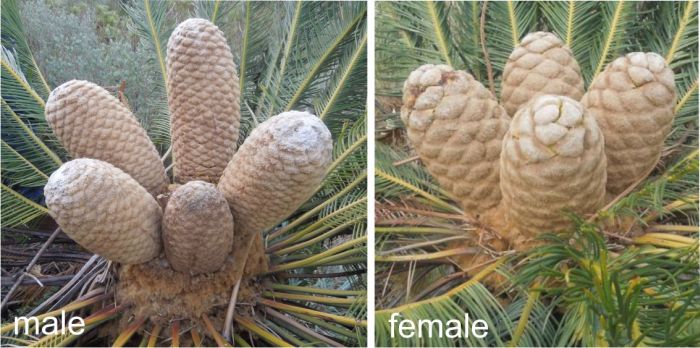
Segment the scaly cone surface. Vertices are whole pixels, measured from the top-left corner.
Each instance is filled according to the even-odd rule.
[[[236,244],[240,240],[250,245],[250,238],[275,225],[292,213],[302,204],[311,197],[322,181],[332,158],[332,140],[330,132],[319,118],[306,112],[291,111],[282,113],[267,120],[256,127],[248,137],[228,165],[218,185],[219,190],[224,194],[231,208],[236,225]]]
[[[49,96],[45,107],[46,118],[55,135],[73,158],[85,157],[105,161],[121,169],[132,177],[154,196],[167,190],[168,179],[158,153],[145,131],[131,112],[115,97],[99,86],[87,81],[71,80],[54,89]]]
[[[504,110],[489,91],[465,71],[457,71],[446,65],[429,65],[424,65],[412,72],[404,85],[401,117],[406,127],[409,139],[432,176],[436,178],[442,188],[459,201],[467,214],[478,214],[497,205],[501,198],[499,186],[499,160],[502,139],[507,130],[509,120]]]
[[[177,26],[169,38],[167,49],[168,96],[171,119],[172,149],[173,153],[175,181],[181,183],[193,180],[200,180],[216,184],[236,150],[240,126],[239,83],[232,55],[223,33],[212,23],[203,19],[188,19]]]
[[[584,83],[580,72],[580,68],[569,47],[554,34],[547,32],[535,32],[526,35],[510,55],[503,71],[501,97],[501,103],[509,115],[513,116],[521,106],[537,96],[549,94],[566,96],[578,101],[584,93]]]
[[[67,162],[51,175],[45,187],[44,192],[49,213],[68,236],[90,251],[101,255],[112,261],[127,264],[136,264],[146,262],[158,256],[161,250],[160,222],[162,213],[159,204],[137,181],[120,169],[108,163],[99,160],[83,158]]]
[[[570,212],[581,214],[592,213],[602,206],[605,198],[606,166],[603,137],[592,114],[578,102],[567,97],[557,96],[540,96],[524,106],[517,112],[504,139],[501,161],[501,188],[503,195],[502,210],[506,215],[508,224],[514,228],[509,236],[512,246],[519,250],[528,246],[532,240],[541,233],[562,230],[570,226],[571,220],[563,213]]]
[[[191,181],[175,189],[169,199],[163,217],[163,243],[166,255],[171,266],[177,271],[190,274],[199,274],[217,271],[221,267],[231,251],[233,242],[234,222],[227,202],[222,193],[212,184],[201,181]]]
[[[593,81],[587,93],[582,99],[582,103],[596,118],[605,138],[605,150],[608,161],[607,169],[608,177],[607,190],[613,194],[618,194],[647,174],[658,162],[663,148],[664,142],[672,127],[676,95],[673,71],[667,65],[664,58],[654,53],[635,52],[619,58],[609,64]]]

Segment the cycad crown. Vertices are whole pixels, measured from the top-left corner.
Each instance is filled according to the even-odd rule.
[[[126,107],[102,88],[88,82],[72,81],[54,90],[47,106],[47,117],[58,137],[75,157],[93,157],[111,162],[119,167],[94,159],[77,159],[64,164],[50,179],[45,189],[49,209],[59,225],[81,245],[113,261],[134,265],[122,268],[122,300],[143,305],[138,314],[162,319],[161,308],[171,308],[169,320],[183,315],[183,308],[165,306],[173,293],[196,302],[187,304],[194,319],[228,298],[226,293],[240,278],[247,258],[264,259],[265,251],[259,235],[293,212],[316,191],[324,177],[331,160],[332,142],[330,131],[318,117],[305,112],[286,112],[262,122],[249,136],[235,155],[240,119],[239,100],[240,92],[231,53],[222,34],[215,25],[201,18],[182,22],[173,33],[168,46],[169,100],[173,126],[172,138],[175,179],[185,183],[171,193],[165,193],[168,182],[163,165],[154,146]],[[175,270],[182,284],[175,285],[158,273],[167,274]],[[147,188],[163,202],[165,213],[161,234],[161,208]],[[209,279],[224,264],[227,275]],[[159,286],[168,288],[160,298]],[[205,290],[195,284],[208,284]],[[203,294],[212,289],[216,295]],[[143,288],[151,289],[144,297]]]
[[[541,233],[566,229],[571,221],[564,213],[591,214],[604,205],[606,183],[608,191],[617,194],[645,175],[659,159],[664,141],[672,125],[675,94],[673,74],[661,57],[654,53],[631,53],[614,61],[596,78],[581,103],[577,101],[583,93],[583,82],[578,65],[569,49],[552,33],[537,32],[527,35],[511,55],[504,70],[501,103],[513,118],[504,141],[500,129],[506,128],[502,110],[485,88],[468,74],[444,65],[424,65],[412,72],[405,83],[401,117],[407,129],[408,137],[428,170],[447,191],[459,200],[468,216],[486,216],[484,221],[502,229],[515,249],[528,249],[531,240]],[[473,148],[482,148],[484,140],[490,140],[488,150],[495,143],[500,151],[479,151],[475,158]],[[496,173],[500,175],[472,175],[485,163],[493,163],[485,173]],[[489,193],[476,196],[471,192]],[[500,168],[495,158],[500,155]],[[489,100],[486,105],[478,100]]]

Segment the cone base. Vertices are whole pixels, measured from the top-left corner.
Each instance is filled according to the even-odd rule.
[[[218,316],[219,311],[226,311],[234,284],[242,277],[237,300],[238,303],[256,303],[262,292],[262,284],[255,276],[268,270],[267,260],[262,244],[254,243],[248,255],[248,263],[243,263],[244,253],[229,256],[222,267],[217,272],[195,275],[191,275],[175,271],[168,264],[164,256],[143,264],[123,266],[119,271],[119,279],[116,292],[117,302],[129,306],[127,317],[147,318],[152,322],[166,327],[171,320],[190,320],[195,323],[199,323],[203,314],[207,314],[211,318]],[[249,311],[249,309],[240,307],[237,311]]]

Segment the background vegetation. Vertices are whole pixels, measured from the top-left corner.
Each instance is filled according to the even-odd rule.
[[[2,344],[63,345],[71,343],[85,345],[155,345],[230,344],[206,317],[202,318],[204,331],[177,321],[163,328],[139,318],[120,318],[129,324],[123,331],[110,331],[125,309],[113,301],[114,267],[104,259],[80,249],[58,229],[48,215],[43,200],[43,187],[49,175],[69,158],[47,126],[43,110],[47,96],[53,87],[73,78],[90,80],[112,91],[135,112],[157,146],[170,173],[169,120],[165,90],[165,47],[171,31],[179,21],[192,16],[207,18],[221,27],[230,43],[239,72],[242,95],[242,141],[256,124],[287,109],[308,110],[322,118],[334,136],[334,160],[318,193],[285,222],[265,234],[272,269],[259,280],[265,288],[257,303],[245,304],[247,315],[236,314],[232,339],[238,345],[364,345],[366,325],[366,115],[366,8],[364,3],[173,2],[144,0],[102,1],[35,0],[23,2],[2,1],[2,229],[3,323],[18,315],[54,316],[57,310],[79,311],[86,319],[89,332],[81,336],[59,335],[40,337],[11,335],[11,323],[2,327]]]
[[[377,211],[376,336],[376,346],[472,346],[491,345],[556,346],[561,345],[612,346],[635,345],[700,345],[700,286],[698,264],[698,10],[696,2],[578,2],[425,2],[377,3],[376,39],[377,153],[376,173]],[[501,74],[508,56],[524,35],[539,30],[553,31],[570,46],[581,67],[586,85],[612,60],[631,51],[652,51],[663,55],[674,71],[678,96],[674,127],[655,172],[631,191],[619,197],[593,217],[573,217],[577,227],[562,235],[543,235],[550,243],[522,255],[511,252],[493,253],[493,261],[473,278],[451,258],[471,251],[454,243],[477,244],[476,226],[464,216],[458,204],[449,199],[420,164],[407,143],[399,116],[403,82],[413,69],[427,63],[443,63],[468,72],[499,96]],[[491,332],[484,340],[472,337],[455,340],[437,337],[409,340],[391,337],[388,320],[392,312],[400,312],[405,319],[461,319],[464,312],[487,321]],[[487,288],[482,280],[497,273],[503,281]]]

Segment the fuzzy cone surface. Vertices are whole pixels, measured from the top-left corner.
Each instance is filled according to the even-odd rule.
[[[179,187],[171,194],[163,215],[163,242],[165,253],[170,264],[175,270],[186,273],[197,274],[216,271],[220,268],[232,249],[234,225],[233,218],[223,194],[212,184],[201,181],[191,181]]]
[[[605,138],[605,150],[608,161],[607,169],[608,175],[607,190],[613,194],[618,194],[643,177],[652,169],[658,161],[663,148],[664,142],[672,127],[676,95],[673,71],[667,65],[664,58],[655,53],[634,52],[619,58],[606,66],[605,70],[594,79],[588,91],[582,100],[583,105],[595,115]]]
[[[409,139],[432,176],[457,200],[466,212],[480,212],[497,205],[501,197],[499,186],[499,160],[502,139],[508,127],[508,117],[493,95],[479,82],[466,72],[457,71],[446,65],[433,65],[429,64],[419,67],[410,74],[403,88],[403,106],[401,110],[401,118],[406,127]]]
[[[584,95],[584,84],[577,61],[568,46],[554,34],[547,32],[536,32],[526,35],[510,55],[503,70],[501,97],[501,103],[509,115],[513,116],[520,107],[537,96],[548,94],[566,96],[578,101]]]
[[[236,241],[247,241],[245,245],[250,245],[252,236],[259,234],[278,223],[296,210],[298,206],[310,198],[319,186],[332,159],[332,141],[330,131],[318,117],[305,112],[292,111],[282,113],[263,122],[254,129],[231,160],[218,184],[218,189],[223,193],[231,208],[235,221]],[[258,248],[263,246],[258,242]]]
[[[168,96],[170,110],[175,182],[182,183],[193,180],[200,180],[216,184],[236,149],[240,129],[239,83],[232,54],[223,34],[213,23],[202,19],[188,19],[177,26],[169,38],[167,49]]]
[[[112,164],[127,173],[153,195],[164,192],[167,188],[168,180],[157,150],[133,114],[116,98],[100,86],[87,81],[71,80],[54,89],[50,94],[46,104],[45,112],[46,118],[55,135],[73,158],[87,157],[101,160]]]
[[[113,261],[125,264],[133,264],[146,262],[158,256],[161,250],[160,228],[161,216],[161,208],[154,198],[137,182],[122,170],[108,163],[93,159],[76,159],[65,163],[51,175],[44,189],[47,206],[51,215],[66,233],[82,246]]]
[[[604,141],[595,119],[579,102],[564,96],[540,96],[528,103],[517,112],[504,139],[501,160],[501,190],[503,194],[503,208],[509,224],[517,228],[519,234],[510,236],[514,246],[520,248],[528,244],[520,242],[533,239],[541,233],[566,229],[572,221],[564,214],[569,211],[579,214],[593,213],[605,203],[606,163],[604,152]]]

